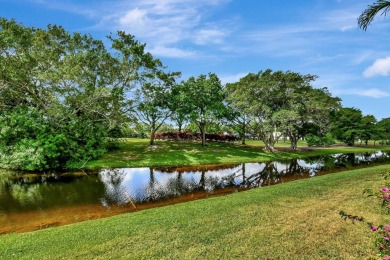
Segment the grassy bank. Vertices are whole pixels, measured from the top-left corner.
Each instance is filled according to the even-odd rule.
[[[318,155],[339,153],[352,152],[369,152],[381,149],[385,149],[390,150],[390,146],[384,147],[377,146],[375,147],[340,147],[328,148],[300,151],[288,151],[284,149],[290,145],[286,142],[281,141],[275,146],[282,150],[277,153],[267,153],[262,150],[263,143],[259,141],[248,141],[248,145],[244,146],[221,143],[209,143],[206,147],[202,147],[200,143],[157,141],[155,146],[148,146],[148,139],[123,139],[120,144],[120,149],[109,152],[98,160],[92,161],[85,164],[86,167],[126,167],[157,166],[181,166],[211,164],[223,164],[253,162],[261,162],[271,160],[278,160],[296,158],[301,158]],[[298,147],[306,147],[306,143],[301,142]]]
[[[361,223],[352,224],[341,219],[337,213],[341,210],[359,215],[375,223],[383,223],[390,218],[375,198],[363,196],[362,191],[366,188],[379,189],[383,183],[380,174],[390,170],[390,164],[366,169],[355,170],[251,190],[245,192],[127,214],[28,233],[4,235],[0,237],[0,259],[67,259],[71,258],[102,259],[128,258],[133,259],[231,259],[235,258],[250,259],[260,258],[265,259],[368,259],[377,252],[373,245],[373,234],[365,224]]]

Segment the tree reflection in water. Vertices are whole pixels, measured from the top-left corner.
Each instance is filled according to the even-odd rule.
[[[42,210],[48,208],[59,208],[65,206],[91,204],[97,204],[108,208],[114,205],[142,204],[186,196],[190,199],[194,196],[203,197],[215,194],[220,194],[275,184],[302,178],[306,178],[337,171],[341,169],[378,163],[390,162],[390,152],[377,152],[376,153],[354,154],[341,154],[302,159],[261,163],[247,163],[230,165],[216,166],[161,168],[140,168],[106,169],[94,173],[38,174],[26,174],[14,173],[0,174],[0,213],[34,210]]]
[[[165,168],[139,168],[105,169],[95,172],[79,172],[55,174],[56,173],[39,174],[8,172],[4,173],[0,172],[0,233],[34,230],[44,227],[61,225],[94,218],[104,217],[134,210],[159,206],[243,190],[295,180],[347,169],[382,163],[390,163],[390,153],[378,152],[369,154],[342,154],[309,158],[302,160],[295,160],[260,163],[247,163],[231,165]]]

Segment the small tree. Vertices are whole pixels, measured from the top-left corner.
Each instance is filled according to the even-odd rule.
[[[206,140],[205,136],[206,132],[206,126],[210,123],[222,118],[224,116],[226,109],[224,102],[225,95],[220,81],[216,74],[210,73],[207,75],[201,75],[196,78],[191,76],[186,82],[182,82],[182,91],[184,111],[189,115],[190,120],[198,126],[202,137],[202,145],[206,146]]]
[[[376,125],[377,121],[375,117],[372,115],[367,115],[362,117],[361,124],[360,139],[365,142],[366,145],[368,145],[368,141],[371,140],[375,136],[376,132]]]
[[[359,136],[361,132],[362,113],[359,109],[353,108],[342,108],[336,112],[333,121],[333,128],[334,126],[333,132],[334,136],[339,140],[350,146],[354,145],[355,141]]]
[[[382,140],[384,140],[386,144],[389,144],[390,140],[390,118],[384,118],[377,123],[378,130],[380,134]]]
[[[228,101],[227,111],[225,121],[226,119],[226,125],[230,126],[231,128],[239,134],[241,140],[241,144],[246,145],[246,136],[249,131],[250,124],[251,120],[250,114],[248,114],[247,110],[243,108],[244,102],[237,105],[238,102],[235,99],[234,92],[235,94],[236,89],[240,85],[227,83],[225,88],[227,103]]]
[[[179,76],[179,73],[166,73],[162,71],[158,71],[150,75],[146,82],[144,82],[136,92],[136,108],[135,113],[140,121],[149,126],[150,132],[150,145],[154,145],[155,133],[174,112],[174,107],[173,103],[174,97],[172,91],[172,87],[174,86],[176,77]]]
[[[171,120],[175,123],[178,128],[179,133],[180,132],[182,131],[185,124],[189,119],[189,115],[186,110],[185,102],[186,96],[185,98],[184,86],[181,84],[177,84],[173,86],[172,91],[172,108],[173,112],[171,116]]]

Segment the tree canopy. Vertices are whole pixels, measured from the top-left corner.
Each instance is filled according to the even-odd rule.
[[[143,73],[156,66],[152,56],[144,51],[145,45],[136,41],[133,36],[120,32],[115,36],[108,36],[112,48],[107,49],[102,41],[96,40],[89,35],[83,35],[79,33],[70,34],[60,26],[50,25],[45,29],[38,29],[31,27],[25,27],[13,20],[0,19],[0,123],[1,127],[0,138],[0,167],[31,170],[40,170],[65,167],[72,163],[85,161],[101,155],[105,149],[103,144],[109,130],[124,118],[126,107],[132,103],[125,93],[133,88]]]
[[[148,134],[152,146],[156,132],[161,128],[172,129],[170,123],[175,122],[180,132],[185,122],[188,129],[201,131],[202,145],[206,145],[206,132],[225,132],[239,135],[244,145],[246,136],[262,139],[267,151],[273,151],[275,143],[280,137],[289,137],[292,149],[296,149],[298,140],[307,136],[316,144],[330,144],[333,140],[331,133],[338,139],[351,146],[358,138],[367,144],[369,139],[389,139],[388,117],[379,122],[371,115],[363,116],[360,110],[353,108],[341,108],[340,98],[335,97],[325,88],[313,88],[312,84],[318,76],[290,71],[273,71],[269,69],[246,75],[237,82],[223,86],[215,73],[190,77],[178,84],[179,72],[168,72],[161,62],[145,51],[145,45],[135,40],[134,36],[121,32],[109,35],[106,44],[88,34],[70,33],[60,26],[50,25],[44,29],[23,26],[14,20],[0,19],[0,167],[27,170],[43,170],[80,165],[103,154],[106,150],[107,137],[118,137],[122,135],[122,127],[126,125],[128,134],[140,136]],[[389,1],[377,1],[383,4]]]
[[[210,123],[214,122],[224,116],[226,109],[224,102],[225,96],[222,85],[216,74],[210,73],[207,75],[200,75],[196,78],[191,76],[187,81],[182,82],[181,94],[182,96],[182,106],[184,111],[188,114],[190,121],[194,122],[198,127],[202,136],[202,145],[206,145],[205,132],[206,126]]]
[[[250,118],[250,123],[248,126],[253,135],[259,137],[265,144],[267,150],[274,151],[274,145],[280,135],[284,135],[290,137],[292,148],[295,149],[297,141],[300,137],[303,137],[303,128],[306,122],[321,125],[330,112],[335,109],[339,104],[339,99],[331,97],[330,93],[323,89],[314,89],[310,84],[318,77],[314,75],[302,75],[298,73],[290,71],[277,71],[268,70],[261,71],[256,74],[250,73],[246,76],[240,79],[239,82],[227,85],[228,93],[228,99],[233,106]],[[324,118],[315,118],[320,113]]]

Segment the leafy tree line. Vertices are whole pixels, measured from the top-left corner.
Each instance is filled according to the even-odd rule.
[[[50,25],[45,29],[38,29],[31,27],[25,27],[13,20],[0,19],[0,167],[29,170],[40,170],[66,167],[73,163],[83,161],[100,156],[105,152],[104,138],[120,124],[130,119],[128,115],[134,106],[134,100],[130,98],[131,92],[141,80],[160,76],[159,71],[162,67],[161,62],[144,51],[145,45],[138,42],[130,35],[121,32],[108,36],[111,47],[107,49],[102,41],[94,39],[89,35],[83,35],[79,33],[70,34],[61,27]]]
[[[298,140],[307,134],[309,128],[317,135],[322,136],[329,130],[329,122],[331,114],[337,110],[340,106],[340,99],[336,97],[332,97],[326,88],[322,89],[314,89],[310,84],[318,77],[314,75],[302,75],[298,73],[290,71],[285,72],[281,71],[275,71],[269,70],[261,71],[256,74],[250,73],[235,83],[226,85],[229,103],[234,110],[240,126],[240,135],[244,137],[247,131],[264,142],[266,150],[275,151],[274,146],[277,140],[282,136],[287,136],[291,142],[291,148],[296,149]]]
[[[180,132],[185,129],[200,133],[202,145],[206,145],[206,133],[221,133],[226,132],[240,137],[243,144],[248,136],[261,139],[265,144],[265,150],[274,151],[274,146],[278,139],[288,137],[292,149],[296,149],[298,140],[308,136],[318,144],[323,145],[336,138],[352,146],[355,140],[380,139],[381,134],[388,130],[386,123],[377,122],[372,116],[363,117],[356,109],[342,108],[338,97],[333,97],[326,88],[320,89],[313,88],[311,84],[318,77],[314,75],[303,75],[295,72],[266,70],[248,74],[237,82],[223,85],[216,74],[201,75],[177,82],[181,72],[168,72],[161,62],[145,51],[145,45],[138,42],[131,35],[121,32],[107,37],[109,44],[80,33],[69,34],[63,27],[50,25],[45,29],[26,27],[13,20],[0,19],[0,167],[27,170],[40,170],[69,167],[73,164],[79,164],[100,156],[106,151],[107,137],[118,137],[126,135],[138,135],[147,132],[152,146],[157,132],[177,130],[169,128],[169,122],[174,123]],[[378,126],[374,134],[370,132],[373,125]]]
[[[345,107],[347,108],[342,108],[335,113],[333,121],[333,128],[332,133],[335,138],[340,141],[348,145],[354,145],[356,141],[364,142],[367,146],[369,140],[373,140],[375,145],[377,140],[381,140],[384,144],[389,144],[390,140],[390,118],[384,118],[378,122],[376,118],[372,115],[363,116],[361,110],[354,108],[349,108]]]

